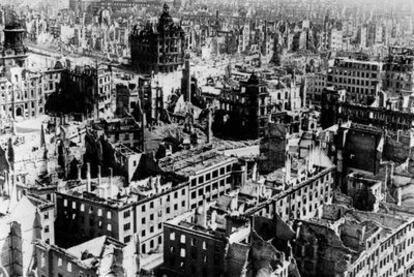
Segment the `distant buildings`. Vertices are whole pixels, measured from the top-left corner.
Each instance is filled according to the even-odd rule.
[[[70,0],[69,5],[70,9],[75,10],[79,9],[83,11],[88,11],[86,10],[94,11],[98,11],[103,9],[108,8],[112,10],[116,10],[132,8],[136,6],[141,8],[152,7],[160,7],[163,3],[167,2],[171,5],[177,1],[167,0],[169,1],[151,0],[117,0],[113,1],[101,0]]]

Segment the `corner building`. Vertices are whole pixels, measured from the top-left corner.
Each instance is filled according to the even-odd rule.
[[[139,73],[146,74],[157,73],[161,72],[166,73],[175,71],[184,64],[185,37],[185,33],[181,26],[175,23],[169,12],[169,7],[166,3],[163,8],[163,12],[159,19],[157,26],[155,26],[151,23],[147,23],[143,29],[134,29],[131,34],[129,39],[131,50],[131,62],[133,66]]]

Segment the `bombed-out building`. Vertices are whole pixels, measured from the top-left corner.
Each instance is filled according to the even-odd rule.
[[[132,32],[129,39],[131,50],[131,59],[132,65],[138,72],[148,74],[162,72],[166,73],[176,71],[178,67],[183,65],[184,61],[184,52],[186,48],[185,43],[185,34],[179,23],[175,23],[169,12],[169,6],[164,4],[162,13],[156,26],[149,22],[141,29],[135,28]]]

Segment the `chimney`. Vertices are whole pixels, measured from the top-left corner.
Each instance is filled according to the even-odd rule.
[[[203,198],[203,209],[202,222],[201,222],[203,227],[206,228],[207,228],[207,201],[205,195]]]
[[[184,100],[187,102],[191,102],[191,78],[190,59],[190,54],[188,53],[186,53],[184,59],[184,66],[182,84],[182,92],[184,95]]]
[[[246,165],[245,165],[241,167],[241,182],[240,187],[242,187],[246,184],[247,176],[247,169]]]
[[[107,198],[111,198],[113,196],[112,193],[113,177],[113,170],[110,166],[109,170],[110,174],[109,178],[109,182],[107,194]]]
[[[98,177],[97,175],[98,183],[99,188],[101,185],[101,167],[102,166],[98,165]]]
[[[207,200],[205,196],[203,198],[203,205],[201,208],[201,212],[199,207],[198,210],[200,213],[198,214],[197,225],[205,229],[207,228]]]
[[[44,127],[42,123],[41,126],[40,141],[40,148],[46,147],[46,141]]]
[[[91,192],[91,179],[90,168],[90,164],[88,161],[87,166],[87,192]]]
[[[300,237],[300,233],[302,224],[302,222],[297,222],[296,225],[296,239],[297,241]]]
[[[211,222],[210,226],[214,231],[217,227],[217,211],[213,210],[211,214]]]
[[[78,180],[81,180],[81,164],[78,164],[77,167]]]
[[[237,192],[232,200],[231,207],[231,211],[234,212],[232,211],[236,211],[238,210],[238,206],[239,192]]]
[[[253,164],[252,173],[252,179],[253,181],[257,181],[257,163],[256,160]]]
[[[305,174],[307,178],[309,175],[310,169],[310,165],[309,158],[305,158],[304,161],[305,159]]]
[[[4,171],[5,177],[5,185],[6,193],[9,197],[11,196],[12,188],[10,178],[11,173],[7,171]]]
[[[402,189],[401,187],[397,187],[396,189],[396,193],[397,205],[400,206],[402,205]]]
[[[137,277],[141,275],[140,268],[140,240],[139,235],[137,232],[134,236],[133,242],[135,247],[134,246],[135,250],[133,256],[134,256],[135,276]]]
[[[82,143],[81,130],[82,129],[78,128],[78,133],[77,131],[78,135],[79,143]]]
[[[213,110],[209,109],[208,114],[207,131],[207,143],[209,144],[211,143],[213,138],[212,127],[212,111]]]
[[[289,182],[291,178],[291,158],[289,154],[286,155],[285,168],[285,183]]]
[[[314,144],[312,143],[309,147],[309,152],[308,157],[309,163],[309,167],[308,171],[311,172],[313,172],[314,164],[315,160],[314,155]]]

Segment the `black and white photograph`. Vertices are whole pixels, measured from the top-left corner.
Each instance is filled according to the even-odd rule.
[[[414,277],[414,0],[0,0],[0,277]]]

